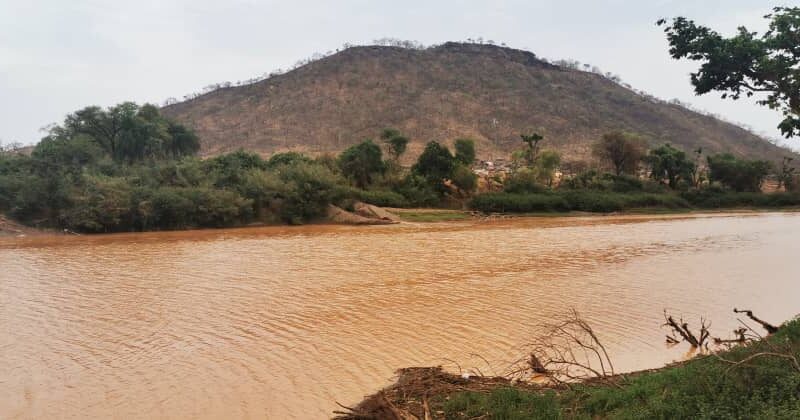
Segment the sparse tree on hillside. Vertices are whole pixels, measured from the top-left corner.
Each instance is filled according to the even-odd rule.
[[[621,131],[615,131],[603,135],[600,140],[595,143],[592,151],[595,157],[602,161],[610,164],[613,168],[616,175],[629,174],[635,174],[643,157],[646,152],[646,142],[639,136]]]
[[[670,55],[676,59],[688,58],[702,63],[699,70],[691,75],[691,81],[698,95],[714,91],[722,92],[722,98],[739,99],[742,94],[748,97],[761,93],[767,94],[765,98],[758,101],[761,105],[780,110],[785,117],[778,127],[785,137],[800,135],[800,61],[800,7],[777,7],[764,18],[771,19],[768,30],[761,36],[741,26],[735,36],[727,38],[707,27],[698,25],[684,17],[675,18],[669,24],[665,18],[658,21],[658,25],[666,24],[665,31],[670,47]]]

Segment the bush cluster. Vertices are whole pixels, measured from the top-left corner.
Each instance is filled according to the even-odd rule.
[[[469,204],[472,209],[484,212],[507,212],[516,213],[539,212],[555,212],[576,211],[606,213],[639,208],[658,208],[677,209],[690,207],[689,203],[680,196],[673,194],[635,193],[620,193],[574,190],[545,193],[529,194],[505,193],[507,192],[481,194],[474,197]]]
[[[737,192],[715,187],[706,188],[693,190],[682,193],[681,196],[693,206],[700,208],[711,209],[746,207],[771,208],[776,208],[800,206],[800,193],[794,192],[779,192],[767,194],[756,192]]]

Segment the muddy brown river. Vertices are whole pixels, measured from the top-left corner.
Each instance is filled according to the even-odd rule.
[[[315,226],[69,237],[0,238],[0,418],[170,418],[216,419],[235,418],[327,418],[339,403],[351,405],[390,382],[395,368],[435,364],[501,374],[524,352],[524,346],[540,325],[574,307],[589,321],[605,343],[618,371],[651,368],[684,357],[687,347],[665,347],[662,312],[665,308],[695,323],[701,315],[712,321],[712,335],[727,335],[736,325],[732,307],[748,307],[764,318],[778,323],[800,312],[800,213],[650,217],[535,218],[371,227]]]

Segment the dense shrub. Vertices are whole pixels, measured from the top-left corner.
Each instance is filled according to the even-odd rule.
[[[470,203],[470,208],[485,212],[516,212],[579,211],[605,213],[638,208],[659,208],[676,209],[689,207],[689,203],[680,196],[673,194],[658,194],[640,193],[630,194],[608,193],[592,191],[567,191],[555,193],[529,194],[491,193],[478,195]]]
[[[469,168],[463,165],[457,165],[454,169],[451,178],[452,183],[464,193],[469,194],[475,191],[477,187],[477,175]]]
[[[288,165],[300,163],[311,163],[312,159],[305,155],[297,152],[285,152],[274,154],[270,157],[266,164],[268,168],[276,168],[283,165]]]
[[[711,181],[716,181],[729,188],[740,192],[744,191],[755,192],[760,191],[762,185],[771,168],[771,164],[768,161],[739,159],[730,154],[721,154],[708,157],[709,177]]]
[[[335,186],[342,181],[326,167],[313,164],[299,163],[281,167],[278,174],[281,180],[286,183],[286,187],[282,194],[282,202],[280,206],[280,213],[281,219],[290,224],[299,224],[322,217],[326,214],[328,205],[335,199]]]
[[[252,214],[252,201],[245,199],[235,192],[231,191],[197,187],[191,188],[164,187],[154,190],[139,190],[134,201],[137,220],[142,230],[155,229],[173,229],[193,227],[224,227],[247,221]]]
[[[476,156],[475,144],[474,140],[470,139],[457,139],[454,143],[455,155],[454,157],[457,162],[468,167],[474,163]]]
[[[441,197],[439,191],[430,184],[427,179],[417,175],[411,174],[403,178],[401,183],[393,189],[404,196],[409,206],[415,206],[419,207],[430,206],[438,206],[441,202]]]
[[[616,175],[608,173],[600,173],[591,169],[566,179],[561,184],[560,189],[565,190],[587,190],[602,191],[622,193],[647,192],[654,193],[669,192],[669,187],[651,180],[644,180],[638,177],[629,175]]]
[[[241,183],[243,175],[249,170],[254,169],[258,169],[263,170],[267,168],[267,163],[257,154],[240,150],[235,152],[217,156],[204,162],[204,165],[208,176],[214,180],[214,185],[219,188],[227,188],[234,187]]]
[[[86,177],[82,187],[77,187],[70,195],[70,206],[62,211],[60,215],[60,222],[67,228],[75,231],[96,232],[103,232],[127,230],[131,229],[135,219],[131,185],[123,179],[100,176]]]
[[[401,194],[394,191],[381,189],[382,190],[364,190],[348,186],[338,186],[336,190],[335,198],[338,200],[361,201],[373,205],[385,207],[396,207],[400,208],[409,206],[407,199]]]
[[[546,192],[548,188],[540,183],[539,175],[536,169],[529,168],[526,168],[515,171],[505,179],[503,188],[504,192],[515,194],[538,193]]]
[[[610,191],[621,193],[639,192],[644,191],[644,182],[638,177],[627,175],[613,175],[609,174],[606,178],[610,185]]]
[[[563,194],[570,210],[592,212],[611,212],[623,210],[626,204],[621,195],[608,193],[589,191],[571,191]]]
[[[599,212],[611,212],[629,209],[655,207],[673,209],[689,207],[689,203],[678,195],[671,194],[629,193],[631,194],[593,192],[588,191],[573,191],[562,193],[569,204],[571,210],[576,211]]]
[[[456,165],[456,161],[448,148],[436,142],[429,142],[415,164],[412,168],[412,173],[426,180],[429,185],[440,194],[444,194],[448,189],[444,184],[444,180],[450,178]]]
[[[738,192],[712,186],[706,188],[694,190],[682,193],[682,197],[695,207],[712,209],[725,208],[748,207],[768,207],[772,208],[785,207],[800,206],[800,193],[794,192],[780,192],[767,194],[755,192]]]
[[[370,140],[365,141],[350,147],[343,151],[338,160],[341,173],[347,178],[353,181],[358,188],[365,188],[372,184],[374,178],[384,172],[386,168],[382,158],[382,152],[379,146]]]
[[[269,208],[274,201],[278,199],[284,194],[286,187],[286,183],[273,171],[263,171],[256,169],[252,169],[245,172],[240,183],[237,187],[238,192],[245,198],[252,200],[254,214],[259,217],[264,216],[264,212]]]
[[[569,211],[569,205],[563,197],[555,194],[527,194],[505,193],[488,193],[475,196],[470,202],[470,208],[487,213],[494,212],[546,212]]]

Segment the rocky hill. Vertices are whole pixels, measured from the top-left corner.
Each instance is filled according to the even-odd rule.
[[[164,108],[164,114],[194,128],[200,136],[204,156],[242,148],[265,154],[289,150],[312,153],[337,152],[366,138],[376,138],[383,127],[396,127],[412,138],[407,159],[412,159],[429,139],[451,143],[455,138],[468,137],[476,140],[479,158],[507,157],[512,151],[520,148],[519,133],[535,130],[546,134],[543,146],[560,150],[568,161],[588,158],[591,143],[604,133],[614,129],[630,130],[647,136],[653,144],[669,142],[689,150],[700,146],[710,153],[728,151],[737,154],[779,160],[786,151],[739,127],[635,92],[598,74],[556,66],[541,60],[529,52],[490,45],[448,43],[431,48],[419,49],[379,46],[353,47],[288,72],[250,85],[224,88]]]

